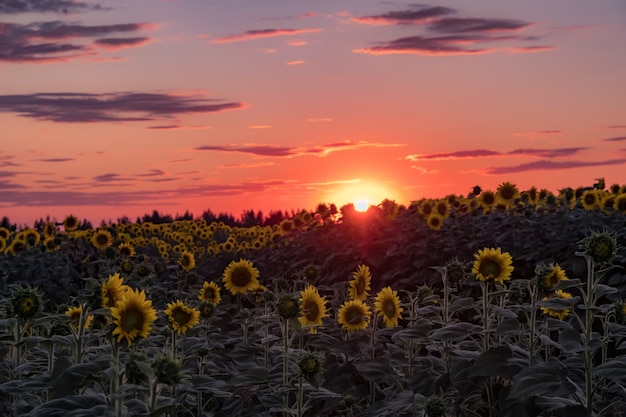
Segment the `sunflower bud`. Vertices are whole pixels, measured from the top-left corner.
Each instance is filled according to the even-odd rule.
[[[440,397],[434,395],[427,398],[425,406],[427,417],[444,417],[446,410],[446,403],[444,399]]]
[[[299,301],[298,297],[293,294],[287,293],[282,293],[278,298],[276,302],[276,306],[278,313],[282,318],[287,319],[294,319],[298,317],[299,313]]]
[[[619,301],[614,303],[615,313],[616,322],[622,325],[626,324],[626,303],[623,301]]]
[[[122,262],[120,266],[121,271],[127,274],[132,273],[134,269],[134,266],[132,262],[128,260],[126,260]]]
[[[322,362],[319,356],[315,353],[311,352],[307,352],[302,356],[298,362],[298,366],[301,374],[306,378],[314,377],[319,374],[322,370]]]
[[[214,316],[215,310],[215,306],[212,302],[208,301],[201,301],[198,308],[200,312],[200,316],[204,319],[209,319]]]
[[[617,241],[614,234],[605,229],[601,232],[591,232],[591,234],[580,241],[579,246],[595,262],[599,264],[606,264],[611,262],[616,257],[618,248]]]
[[[148,358],[145,354],[137,352],[132,352],[127,358],[125,366],[125,374],[128,381],[131,384],[139,385],[148,381],[149,377],[149,371],[151,368]]]
[[[17,317],[28,319],[36,317],[37,315],[41,313],[43,305],[42,296],[38,289],[29,287],[21,287],[14,291],[10,300],[10,307],[13,314]]]
[[[181,363],[177,360],[173,358],[167,356],[163,356],[156,359],[153,364],[153,368],[158,382],[161,383],[171,385],[176,385],[181,379]]]
[[[463,281],[466,275],[466,265],[461,262],[456,258],[446,264],[446,275],[449,283],[455,285]]]

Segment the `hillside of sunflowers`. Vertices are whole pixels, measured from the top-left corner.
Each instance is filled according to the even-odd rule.
[[[324,203],[273,222],[229,222],[198,219],[147,218],[92,226],[69,213],[66,218],[18,228],[5,218],[0,229],[0,416],[414,416],[443,417],[621,416],[626,414],[626,256],[626,186],[597,180],[591,187],[565,188],[556,193],[533,187],[524,191],[508,181],[491,191],[476,186],[469,194],[416,200],[406,207],[388,199],[362,213],[349,204],[340,208]]]

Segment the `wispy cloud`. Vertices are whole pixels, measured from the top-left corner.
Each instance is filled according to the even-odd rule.
[[[272,166],[276,164],[273,162],[258,162],[256,163],[248,163],[232,164],[228,164],[220,165],[219,168],[230,169],[237,168],[257,168],[261,167]]]
[[[437,169],[428,169],[423,167],[417,166],[413,165],[415,166],[411,166],[411,168],[416,170],[421,174],[434,174],[439,172],[439,170]]]
[[[619,165],[626,164],[626,159],[613,159],[615,160],[597,161],[564,161],[542,160],[514,166],[494,167],[487,168],[484,172],[488,175],[496,175],[516,173],[530,171],[558,170],[580,168],[596,166]]]
[[[517,53],[521,54],[526,53],[545,52],[555,50],[556,48],[552,46],[546,45],[532,45],[534,46],[529,46],[515,47],[511,48],[512,53]]]
[[[250,30],[243,33],[221,37],[213,40],[213,43],[224,43],[244,41],[252,40],[261,38],[265,38],[281,36],[290,36],[316,32],[320,32],[322,29],[311,28],[309,29],[272,29]]]
[[[273,127],[270,125],[252,125],[248,127],[251,129],[270,129]]]
[[[514,133],[514,136],[521,137],[525,137],[529,139],[533,139],[541,137],[556,135],[560,134],[563,132],[560,130],[541,130],[537,131],[525,132],[520,132]]]
[[[356,22],[376,25],[381,24],[411,25],[421,28],[425,33],[375,43],[369,47],[358,49],[353,49],[353,52],[375,55],[396,54],[411,54],[431,56],[448,55],[472,55],[490,53],[502,49],[486,45],[492,43],[503,42],[537,40],[536,37],[523,36],[517,33],[529,27],[532,23],[513,19],[449,17],[448,15],[458,12],[451,8],[420,5],[415,10],[393,11],[376,15],[352,18]],[[508,48],[515,53],[527,53],[549,50],[551,46],[543,45],[522,46],[516,45]]]
[[[330,122],[334,119],[330,118],[309,118],[305,120],[308,122],[314,123],[323,122]]]
[[[305,61],[301,60],[293,60],[295,61],[290,61],[286,62],[286,65],[291,66],[295,65],[299,65],[304,64]]]
[[[285,147],[261,144],[248,144],[240,146],[234,145],[207,145],[194,148],[194,150],[203,151],[212,151],[241,153],[267,157],[291,157],[307,155],[325,156],[333,152],[351,150],[366,147],[393,147],[406,146],[402,144],[393,144],[357,141],[346,141],[310,147]]]
[[[437,18],[451,14],[456,13],[455,9],[437,6],[421,5],[412,10],[396,11],[391,11],[386,13],[352,18],[351,21],[364,24],[380,25],[403,24],[420,24],[431,21],[432,19]]]
[[[109,48],[118,47],[138,46],[149,42],[149,37],[112,38],[108,35],[154,29],[155,25],[148,23],[136,23],[88,26],[77,23],[68,23],[60,21],[50,21],[25,24],[0,22],[0,61],[20,63],[30,63],[64,61],[82,56],[98,54],[93,46],[107,47]],[[86,38],[100,38],[90,45],[80,41]],[[71,43],[66,40],[73,40]]]
[[[603,139],[603,141],[608,142],[615,142],[626,141],[626,136],[621,136],[619,137],[615,137],[607,138]]]
[[[94,122],[127,121],[146,121],[169,118],[175,115],[202,113],[213,113],[244,108],[246,104],[238,102],[225,102],[196,95],[188,95],[153,93],[124,92],[122,93],[96,94],[78,93],[41,93],[21,95],[0,95],[0,112],[13,113],[26,117],[41,120],[70,123],[75,122],[89,123]]]
[[[76,159],[74,158],[47,158],[43,159],[38,159],[33,161],[42,162],[50,162],[54,163],[61,162],[66,162],[73,161]]]
[[[151,130],[207,130],[211,129],[211,126],[189,126],[174,124],[170,124],[172,125],[160,125],[150,126],[146,127],[146,129]]]
[[[0,14],[46,13],[61,13],[65,14],[96,10],[106,10],[99,4],[90,4],[77,0],[5,0],[0,3]]]
[[[612,125],[606,126],[606,128],[611,129],[626,129],[626,124],[624,125]]]
[[[513,150],[508,152],[502,152],[482,149],[458,151],[446,153],[424,154],[415,154],[406,156],[405,159],[413,161],[431,161],[446,160],[463,159],[493,157],[520,156],[542,157],[549,158],[568,156],[576,154],[588,149],[588,147],[573,147],[569,148],[543,149],[534,149],[530,148]]]

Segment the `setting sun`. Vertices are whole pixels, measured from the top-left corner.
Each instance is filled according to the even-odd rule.
[[[356,211],[363,212],[367,211],[370,205],[367,199],[358,199],[354,201],[354,207]]]

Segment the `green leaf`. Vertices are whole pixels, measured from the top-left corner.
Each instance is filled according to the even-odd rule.
[[[235,376],[228,381],[228,385],[233,386],[253,385],[257,385],[262,383],[266,383],[268,379],[268,370],[265,368],[255,367],[257,368],[251,368],[246,370],[240,374]]]
[[[366,380],[374,382],[385,383],[393,382],[391,376],[395,374],[391,365],[390,366],[389,358],[376,358],[372,359],[367,359],[353,362],[353,364],[357,370]]]
[[[495,333],[498,336],[503,336],[508,335],[512,336],[519,335],[521,332],[520,321],[516,318],[507,318],[500,323],[497,327]]]
[[[442,328],[436,330],[432,332],[431,337],[436,340],[462,341],[468,338],[469,336],[481,333],[483,329],[482,326],[476,325],[470,323],[464,322],[460,322],[456,323],[450,324]]]
[[[496,377],[510,378],[513,375],[522,367],[513,363],[513,357],[511,349],[506,346],[500,346],[498,347],[492,348],[481,354],[476,359],[469,374],[471,376]]]
[[[451,304],[449,308],[449,312],[452,314],[461,311],[467,310],[473,308],[474,304],[474,299],[470,297],[466,297],[464,298],[460,298],[456,300],[452,303]]]
[[[52,374],[52,379],[51,383],[53,391],[56,397],[63,397],[71,394],[76,390],[84,386],[85,382],[99,372],[99,368],[97,364],[93,363],[81,363],[69,366],[68,367],[69,360],[65,357],[60,357],[55,361]]]
[[[614,359],[608,360],[606,363],[596,366],[594,370],[594,374],[599,377],[605,378],[622,384],[626,383],[626,356],[621,356]]]
[[[551,396],[561,396],[566,397],[572,394],[576,391],[576,387],[568,381],[567,376],[568,371],[566,366],[557,360],[538,364],[520,371],[513,379],[512,385],[508,395],[508,399],[521,399],[535,395],[544,396],[548,394]]]
[[[566,353],[577,353],[583,351],[584,349],[580,332],[573,329],[566,329],[559,332],[558,342],[561,349]]]

